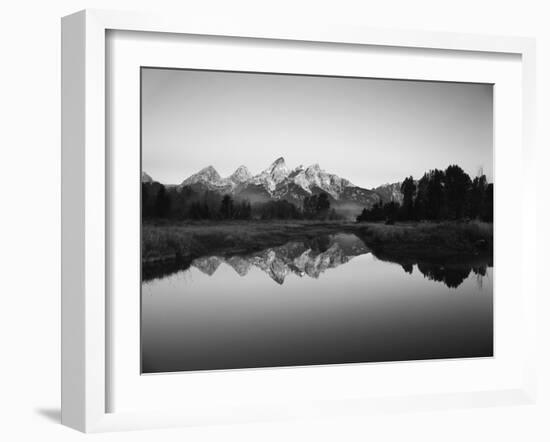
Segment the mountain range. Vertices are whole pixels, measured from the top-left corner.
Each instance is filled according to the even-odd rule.
[[[327,193],[331,202],[331,206],[341,213],[349,213],[355,217],[358,210],[372,207],[375,203],[393,201],[401,202],[400,183],[388,184],[372,189],[366,189],[355,185],[348,180],[326,171],[316,164],[305,167],[301,165],[292,169],[287,167],[284,158],[280,157],[260,173],[253,175],[246,166],[240,165],[230,176],[222,177],[212,165],[208,166],[185,179],[179,185],[173,186],[178,191],[183,191],[187,188],[201,194],[207,191],[223,194],[230,194],[237,200],[247,200],[253,204],[267,202],[273,200],[285,200],[300,206],[305,197],[323,192]],[[142,172],[142,182],[150,183],[155,181],[146,173]]]

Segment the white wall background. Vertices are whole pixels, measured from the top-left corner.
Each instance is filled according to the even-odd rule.
[[[267,19],[274,21],[350,23],[378,27],[535,36],[538,40],[538,173],[528,184],[539,191],[539,244],[538,269],[533,268],[532,277],[539,273],[540,293],[549,294],[548,285],[543,279],[549,235],[542,226],[550,224],[550,212],[543,202],[549,200],[548,171],[550,138],[546,129],[550,121],[550,34],[548,2],[532,0],[463,0],[454,2],[438,0],[348,1],[270,0],[266,1],[230,0],[197,1],[175,0],[51,0],[8,0],[0,8],[0,39],[2,62],[0,73],[0,175],[3,180],[0,209],[0,270],[1,274],[0,343],[0,439],[5,441],[36,440],[76,441],[88,437],[59,425],[60,283],[60,17],[86,7],[131,10],[164,10],[170,13],[214,16],[221,21],[244,13],[250,20]],[[109,434],[87,436],[100,441],[178,440],[203,441],[366,440],[462,441],[466,440],[533,441],[550,441],[548,418],[550,411],[550,303],[547,297],[540,299],[539,341],[540,355],[540,397],[537,405],[531,406],[371,416],[360,419],[343,419],[320,422],[291,422]]]

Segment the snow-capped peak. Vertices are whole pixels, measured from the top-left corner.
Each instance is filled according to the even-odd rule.
[[[318,163],[311,165],[306,168],[306,173],[311,174],[309,175],[321,173],[322,171]]]
[[[301,165],[291,170],[287,167],[283,157],[279,157],[272,164],[254,177],[245,165],[241,165],[228,178],[221,178],[217,171],[211,166],[206,167],[182,182],[181,186],[196,184],[202,184],[213,190],[228,192],[237,192],[244,185],[250,184],[264,188],[273,198],[280,198],[287,192],[295,192],[297,186],[310,194],[321,190],[328,193],[335,199],[339,199],[347,187],[355,187],[351,182],[336,175],[328,173],[316,163],[305,168]]]
[[[337,199],[344,188],[352,185],[348,180],[340,178],[336,175],[330,174],[326,172],[316,163],[297,173],[293,178],[293,182],[301,187],[306,191],[311,193],[315,187],[320,189],[328,193],[332,196]]]
[[[280,157],[270,166],[269,170],[272,180],[278,183],[288,176],[289,171],[286,165],[284,158]]]
[[[273,177],[280,177],[288,175],[288,171],[289,172],[284,159],[283,157],[279,157],[278,159],[273,162],[265,172],[267,172]]]
[[[229,178],[229,180],[233,181],[235,183],[242,183],[248,181],[252,176],[250,172],[246,166],[242,165],[241,164]]]
[[[200,183],[213,184],[219,184],[221,178],[219,174],[214,167],[210,165],[202,169],[182,182],[182,185],[188,185],[200,182]]]
[[[271,164],[270,168],[273,168],[277,166],[282,166],[286,167],[285,160],[283,157],[279,157]]]
[[[252,180],[253,183],[263,185],[267,188],[269,192],[273,192],[278,184],[288,177],[289,171],[286,166],[285,161],[283,157],[279,157],[266,169],[259,174],[253,177]]]

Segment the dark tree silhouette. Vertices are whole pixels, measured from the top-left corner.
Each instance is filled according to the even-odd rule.
[[[324,192],[319,193],[321,194],[315,194],[304,198],[303,207],[303,214],[306,219],[329,219],[331,211],[329,195]]]
[[[317,211],[317,199],[316,195],[312,195],[304,198],[303,205],[303,211],[304,217],[308,219],[312,219],[315,218]]]
[[[152,216],[152,209],[150,201],[150,190],[149,186],[145,183],[142,183],[141,188],[141,201],[142,217],[146,218]]]
[[[229,195],[224,195],[222,199],[219,212],[222,219],[229,219],[233,218],[234,210],[233,200],[231,196]]]
[[[493,204],[493,183],[487,185],[485,193],[485,202],[482,215],[482,220],[488,222],[493,222],[493,213],[494,209]]]
[[[438,264],[418,263],[418,269],[425,277],[431,280],[442,282],[449,288],[458,288],[469,275],[471,271],[471,268],[467,266],[442,266]]]
[[[458,219],[463,218],[466,214],[468,195],[471,188],[471,179],[458,165],[451,165],[446,169],[444,181],[445,189],[446,202],[449,212],[450,219]]]
[[[401,185],[401,191],[403,194],[403,203],[402,207],[403,211],[403,217],[406,219],[412,219],[414,216],[414,199],[416,191],[416,185],[412,176],[406,178]]]
[[[371,220],[369,218],[370,214],[370,210],[367,210],[365,207],[360,214],[356,217],[356,222],[369,221]]]
[[[317,206],[316,210],[317,212],[317,216],[320,218],[325,219],[329,216],[328,215],[330,208],[330,203],[328,194],[324,192],[323,192],[318,195],[317,202]]]
[[[155,207],[156,216],[160,218],[165,218],[169,216],[171,207],[171,202],[170,197],[167,193],[164,185],[160,185],[160,187],[156,196],[156,200]]]
[[[472,180],[459,166],[451,165],[444,171],[437,169],[431,170],[423,175],[416,184],[413,177],[407,177],[402,183],[403,203],[400,207],[393,203],[382,204],[381,202],[376,203],[369,209],[365,208],[357,218],[357,222],[366,221],[385,221],[390,223],[396,220],[458,220],[466,217],[482,219],[489,222],[493,222],[493,184],[488,184],[485,174]]]
[[[445,195],[445,173],[438,169],[431,170],[428,175],[426,209],[426,219],[436,220],[448,217]]]
[[[236,219],[245,220],[247,220],[251,218],[252,209],[251,206],[250,202],[246,201],[241,201],[240,203],[235,206],[234,213],[233,217]]]
[[[205,202],[200,202],[196,201],[191,204],[188,214],[189,218],[196,220],[207,220],[212,218],[210,210],[208,206]]]
[[[444,218],[446,213],[444,202],[444,172],[438,169],[434,169],[424,174],[422,178],[418,182],[416,198],[414,202],[414,216],[419,219],[427,219],[434,220]]]
[[[386,203],[383,208],[384,217],[384,221],[388,224],[394,224],[398,217],[400,207],[399,203],[392,201],[393,202]]]
[[[380,202],[375,203],[370,210],[364,209],[360,215],[356,218],[357,222],[368,221],[384,221],[389,224],[393,223],[398,219],[400,210],[400,205],[396,202],[393,201],[385,204],[383,204]]]
[[[204,203],[200,204],[200,212],[202,219],[212,219],[212,215],[209,207],[207,203],[206,202],[202,202]]]
[[[293,204],[287,201],[283,200],[276,201],[271,201],[260,206],[258,210],[261,219],[267,220],[268,219],[297,219],[301,218],[301,214],[297,207]]]
[[[487,182],[485,174],[475,178],[472,182],[471,190],[469,199],[468,216],[472,218],[480,218],[483,216],[485,203],[486,203],[486,194]]]
[[[201,212],[201,208],[200,203],[195,201],[191,205],[189,211],[189,218],[190,218],[194,220],[198,220],[202,219]]]

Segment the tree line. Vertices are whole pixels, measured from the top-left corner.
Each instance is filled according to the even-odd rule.
[[[366,221],[384,221],[391,223],[395,221],[422,220],[444,220],[477,219],[489,222],[493,222],[493,184],[487,182],[486,176],[481,174],[473,179],[457,165],[451,165],[445,170],[434,169],[424,174],[420,180],[415,181],[411,175],[403,181],[400,189],[403,196],[402,204],[393,201],[385,203],[379,202],[369,209],[365,208],[357,218],[357,222]]]
[[[151,218],[189,220],[210,220],[289,219],[333,220],[339,218],[335,210],[331,206],[328,194],[322,193],[306,197],[301,206],[285,200],[274,200],[263,203],[252,204],[247,200],[236,200],[229,194],[222,195],[209,191],[199,194],[191,189],[183,189],[179,191],[172,189],[168,189],[160,183],[142,183],[142,218]]]
[[[207,220],[212,219],[250,219],[252,215],[252,210],[250,202],[246,201],[235,202],[229,195],[220,196],[214,192],[207,191],[200,195],[189,189],[180,192],[173,189],[168,189],[160,183],[142,183],[141,199],[142,203],[142,214],[143,218]]]

